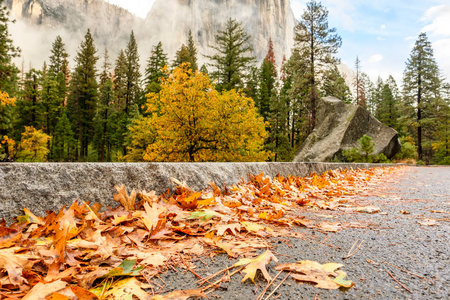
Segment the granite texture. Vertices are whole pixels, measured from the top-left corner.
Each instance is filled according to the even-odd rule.
[[[148,191],[155,190],[158,194],[163,193],[174,186],[170,179],[172,177],[185,182],[192,188],[197,190],[208,187],[208,182],[214,181],[221,188],[224,183],[229,186],[244,179],[248,180],[247,174],[258,174],[263,173],[270,176],[283,175],[308,176],[311,172],[321,173],[330,169],[353,168],[368,168],[376,165],[366,164],[303,163],[0,163],[0,217],[11,221],[14,216],[23,214],[24,206],[39,216],[45,216],[45,211],[61,209],[65,205],[69,205],[75,200],[95,202],[114,206],[118,204],[112,199],[115,192],[114,186],[125,184],[129,191],[134,188],[139,191],[144,189]]]

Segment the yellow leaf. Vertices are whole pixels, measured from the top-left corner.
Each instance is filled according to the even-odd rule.
[[[246,258],[241,259],[233,266],[241,266],[245,265],[246,266],[243,270],[246,274],[242,281],[243,282],[249,278],[254,282],[254,279],[256,275],[257,270],[260,270],[265,278],[269,282],[271,279],[271,277],[267,271],[266,267],[272,259],[278,263],[278,259],[274,256],[270,250],[267,250],[266,252],[254,259],[250,259]]]
[[[55,292],[59,291],[65,288],[67,284],[66,282],[59,280],[48,284],[41,283],[41,282],[34,286],[27,294],[24,298],[21,299],[25,300],[41,300]]]

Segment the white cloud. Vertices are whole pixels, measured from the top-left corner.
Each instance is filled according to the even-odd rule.
[[[443,72],[443,75],[449,79],[450,79],[450,58],[448,54],[450,51],[450,5],[440,5],[438,6],[434,6],[427,10],[422,20],[422,21],[430,23],[421,29],[428,34],[432,43],[436,59],[439,66]]]
[[[386,25],[384,24],[383,24],[379,27],[383,30],[386,29]]]
[[[383,60],[383,56],[380,54],[376,54],[369,57],[369,62],[374,63],[375,63],[379,62]]]

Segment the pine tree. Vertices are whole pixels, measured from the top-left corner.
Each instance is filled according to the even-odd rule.
[[[15,124],[16,132],[15,139],[23,132],[26,126],[31,126],[35,128],[42,128],[44,121],[43,119],[44,109],[41,97],[41,87],[40,85],[42,73],[36,69],[32,69],[25,73],[25,79],[23,85],[23,90],[21,96],[17,102],[17,109],[18,117]]]
[[[394,95],[394,92],[387,82],[383,87],[382,93],[381,100],[377,108],[376,115],[378,120],[384,124],[397,130],[397,120],[398,116],[397,107],[397,100]]]
[[[86,160],[88,155],[88,147],[93,138],[94,132],[93,120],[94,120],[98,98],[98,84],[96,79],[97,71],[96,65],[98,58],[96,55],[97,51],[90,30],[88,30],[84,40],[81,44],[75,59],[76,65],[71,82],[70,91],[71,91],[68,106],[70,119],[76,130],[79,147],[79,154],[78,158],[82,160]]]
[[[19,69],[12,63],[12,59],[20,55],[20,49],[14,46],[8,30],[8,24],[11,22],[9,18],[9,13],[7,8],[2,2],[0,5],[0,93],[6,93],[11,97],[16,96]],[[2,141],[3,137],[8,135],[13,126],[14,105],[0,105],[0,142]],[[9,151],[8,147],[4,147],[5,154],[8,159],[9,156]]]
[[[190,31],[189,29],[188,36],[188,44],[187,46],[190,54],[191,60],[190,62],[191,68],[194,72],[198,70],[197,57],[197,49],[194,43],[194,42],[191,29]]]
[[[263,116],[265,121],[267,121],[270,113],[271,107],[270,101],[277,92],[277,77],[278,77],[276,65],[272,39],[270,37],[268,44],[268,51],[266,56],[261,65],[259,73],[260,73],[259,79],[260,84],[259,89],[259,96],[256,102],[256,105],[259,110],[259,113]]]
[[[336,33],[336,28],[328,28],[328,10],[319,3],[313,0],[306,4],[307,7],[303,14],[301,19],[295,29],[295,49],[304,58],[307,63],[307,77],[309,86],[310,118],[309,133],[314,129],[316,122],[316,103],[319,97],[318,89],[319,79],[322,74],[329,69],[334,67],[337,61],[332,55],[337,53],[338,49],[342,45],[341,38]]]
[[[58,35],[52,45],[51,54],[50,59],[49,70],[51,74],[57,74],[61,72],[66,76],[68,76],[67,71],[68,73],[68,66],[69,64],[68,59],[69,55],[67,53],[65,49],[65,45],[62,40],[61,36]]]
[[[68,89],[70,74],[68,58],[69,56],[65,49],[65,45],[62,40],[62,38],[58,35],[52,45],[49,68],[48,75],[49,80],[56,81],[58,89],[58,95],[60,99],[60,105],[64,106],[66,105]]]
[[[111,131],[109,120],[111,113],[114,95],[113,94],[113,88],[112,75],[110,71],[111,66],[107,49],[105,49],[104,55],[104,59],[102,67],[102,72],[100,76],[100,84],[99,91],[100,89],[99,104],[97,109],[96,122],[96,135],[94,141],[97,147],[100,161],[103,162],[109,158],[110,158],[110,150],[112,145],[109,137],[113,134]]]
[[[362,107],[367,108],[366,90],[365,89],[366,84],[363,75],[361,71],[361,61],[360,61],[358,56],[356,57],[355,66],[355,75],[354,84],[353,82],[356,92],[356,104],[362,106]]]
[[[160,91],[160,86],[162,78],[166,78],[166,74],[163,72],[163,68],[167,66],[167,54],[163,50],[162,43],[160,42],[155,46],[154,46],[151,52],[151,55],[147,61],[147,66],[145,72],[145,77],[144,81],[146,88],[146,92],[154,92],[156,93]]]
[[[115,97],[115,102],[116,110],[120,112],[124,111],[126,106],[127,90],[127,69],[125,51],[121,50],[119,55],[116,60],[114,72],[113,88]]]
[[[198,70],[197,57],[197,49],[193,40],[192,34],[191,30],[189,30],[188,35],[188,40],[187,45],[183,44],[182,45],[178,51],[176,52],[176,56],[172,66],[175,68],[180,66],[184,63],[189,63],[190,67],[193,71],[194,73]]]
[[[344,78],[341,75],[337,67],[335,67],[324,74],[323,82],[321,87],[322,95],[326,97],[327,96],[333,96],[345,102],[346,103],[350,103],[352,98],[350,89],[347,85]]]
[[[250,56],[253,50],[249,43],[250,37],[244,30],[241,24],[233,19],[229,19],[226,24],[225,30],[220,30],[216,36],[215,34],[216,45],[210,47],[217,52],[213,56],[206,56],[213,62],[209,64],[213,69],[211,73],[211,78],[217,81],[216,89],[219,91],[228,91],[232,89],[238,90],[242,90],[244,86],[244,79],[255,60],[254,56]]]
[[[76,139],[74,137],[74,133],[70,122],[65,111],[64,111],[56,124],[55,129],[53,134],[52,145],[52,156],[53,160],[60,161],[72,161],[75,157],[71,155],[71,150],[74,149],[74,144],[76,143]]]
[[[125,112],[128,116],[135,108],[134,106],[139,104],[142,95],[140,87],[140,82],[141,78],[140,69],[138,47],[133,31],[132,30],[130,37],[127,47],[125,51],[126,63],[126,80],[125,107]]]
[[[429,153],[425,158],[424,151],[424,147],[425,139],[433,136],[433,122],[436,115],[434,113],[437,107],[440,86],[439,69],[434,57],[431,43],[429,41],[426,33],[420,33],[410,56],[407,61],[403,77],[403,95],[406,111],[402,112],[404,116],[414,119],[413,126],[417,128],[416,134],[419,160],[430,159]]]

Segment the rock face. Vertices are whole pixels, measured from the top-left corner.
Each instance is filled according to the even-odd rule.
[[[25,62],[32,60],[35,66],[39,66],[47,59],[51,45],[57,34],[61,35],[69,50],[69,54],[73,57],[77,48],[89,27],[93,34],[95,42],[101,53],[106,46],[114,57],[126,46],[131,30],[135,32],[141,54],[141,62],[148,58],[152,46],[162,41],[164,49],[172,60],[182,43],[186,43],[187,32],[191,29],[198,51],[198,57],[200,64],[206,61],[203,55],[212,53],[208,45],[215,45],[215,34],[222,28],[230,17],[242,22],[246,32],[252,36],[251,42],[258,60],[262,60],[266,55],[268,40],[272,38],[279,66],[284,55],[289,56],[293,43],[295,20],[289,0],[156,0],[150,12],[144,20],[115,5],[110,4],[103,0],[6,0],[6,4],[12,13],[12,17],[19,21],[21,27],[12,32],[14,41],[22,48]]]
[[[144,189],[148,191],[154,190],[159,194],[166,192],[173,184],[170,179],[172,177],[185,182],[193,189],[198,190],[208,187],[208,182],[214,181],[220,188],[225,183],[229,186],[242,180],[242,178],[248,179],[246,174],[264,174],[273,177],[279,174],[283,176],[308,176],[311,172],[321,173],[329,169],[356,168],[367,168],[374,165],[366,164],[280,163],[0,163],[0,219],[4,218],[10,222],[14,216],[23,215],[23,207],[27,208],[37,215],[45,216],[45,211],[53,210],[59,211],[63,206],[72,204],[75,200],[96,202],[105,205],[117,206],[117,202],[112,199],[116,191],[113,186],[125,184],[129,193],[133,188],[139,191]]]
[[[223,30],[228,19],[232,18],[242,23],[245,30],[251,37],[251,42],[255,50],[255,55],[260,61],[266,56],[269,37],[274,41],[274,49],[279,66],[284,54],[288,56],[293,45],[295,18],[288,0],[189,0],[156,0],[146,19],[147,28],[151,29],[152,35],[156,35],[163,43],[167,50],[172,54],[179,49],[181,44],[186,42],[187,31],[192,30],[194,40],[199,48],[198,54],[212,54],[209,45],[215,45],[215,36],[219,30]]]
[[[355,147],[360,147],[358,140],[365,134],[371,137],[375,143],[373,154],[385,154],[387,158],[392,158],[400,149],[400,143],[397,132],[393,129],[384,125],[380,122],[362,107],[354,105],[346,104],[337,98],[331,97],[326,97],[319,101],[317,109],[317,122],[316,127],[310,135],[306,139],[296,156],[293,162],[327,162],[331,161],[335,158],[343,160],[342,151]]]

